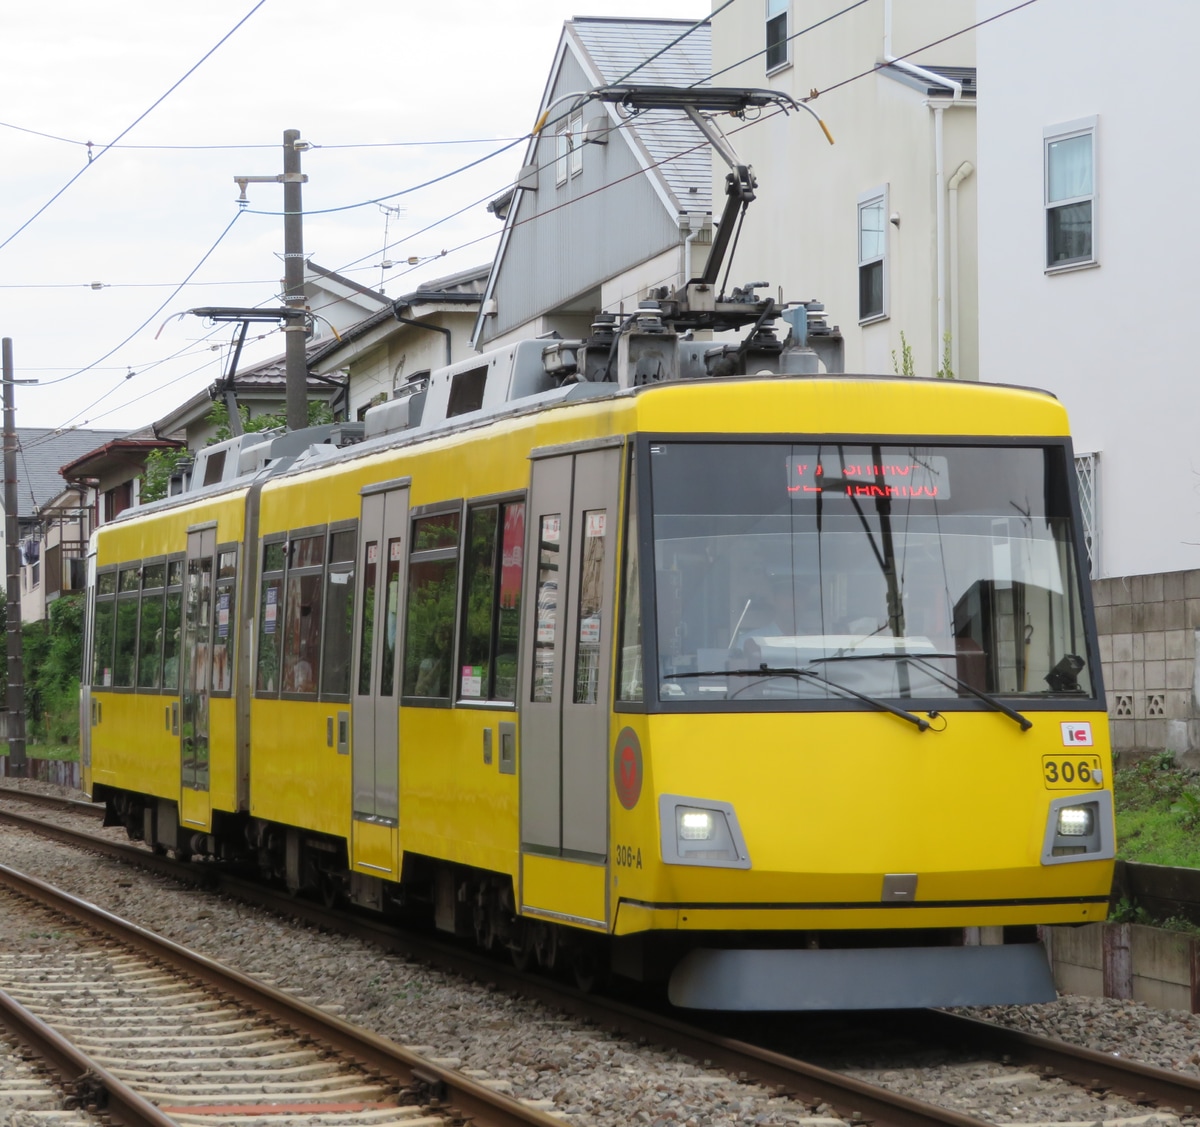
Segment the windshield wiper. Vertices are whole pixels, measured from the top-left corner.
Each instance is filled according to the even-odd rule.
[[[1017,722],[1022,731],[1028,731],[1034,724],[1024,715],[991,694],[977,688],[953,674],[927,663],[931,659],[957,659],[957,655],[946,653],[871,653],[867,654],[842,654],[813,658],[813,663],[821,663],[864,660],[911,661],[941,679],[944,684],[952,683]]]
[[[788,676],[811,679],[871,705],[879,710],[888,712],[913,724],[922,732],[930,728],[930,722],[925,719],[876,697],[864,694],[826,677],[813,668],[771,667],[764,663],[756,668],[693,672],[689,671],[663,676],[665,681],[706,677],[741,676],[751,676],[769,679],[778,676]]]

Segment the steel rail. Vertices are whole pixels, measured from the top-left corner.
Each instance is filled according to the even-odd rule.
[[[102,818],[106,812],[104,804],[91,802],[25,790],[0,784],[0,798],[7,798],[32,804],[71,811],[93,817]]]
[[[178,863],[139,847],[48,824],[23,815],[0,810],[0,822],[9,821],[69,844],[86,847],[180,880],[205,885],[307,923],[350,935],[388,950],[437,963],[439,967],[532,998],[622,1034],[673,1047],[698,1060],[706,1060],[736,1075],[744,1074],[806,1102],[827,1103],[848,1119],[871,1119],[880,1127],[916,1127],[938,1122],[946,1127],[980,1127],[977,1119],[905,1097],[899,1097],[866,1082],[678,1021],[670,1016],[571,989],[542,976],[520,972],[481,953],[466,951],[435,939],[399,930],[392,922],[325,909],[320,905],[222,873],[216,866]],[[965,1042],[996,1056],[1038,1064],[1069,1081],[1091,1088],[1105,1088],[1139,1102],[1161,1102],[1177,1109],[1200,1108],[1200,1080],[1143,1063],[1115,1057],[970,1018],[930,1010],[904,1012],[903,1028],[961,1048]]]
[[[966,1046],[1040,1067],[1044,1076],[1058,1076],[1085,1087],[1111,1090],[1141,1103],[1151,1102],[1168,1106],[1185,1115],[1193,1115],[1200,1106],[1200,1078],[1083,1047],[1064,1044],[1042,1036],[1000,1026],[968,1016],[930,1010],[906,1016],[906,1033],[915,1028],[924,1036],[935,1037],[957,1047]]]
[[[484,1086],[455,1071],[439,1066],[383,1037],[337,1018],[237,971],[17,870],[0,864],[0,882],[31,899],[142,952],[192,978],[197,979],[300,1032],[333,1047],[359,1063],[400,1081],[401,1086],[419,1095],[422,1102],[489,1127],[561,1127],[561,1120]]]
[[[94,1103],[96,1110],[126,1127],[177,1127],[176,1121],[168,1117],[116,1076],[76,1047],[5,992],[0,989],[0,1025],[7,1027],[16,1038],[28,1046],[50,1069],[58,1074],[67,1090],[85,1111]]]

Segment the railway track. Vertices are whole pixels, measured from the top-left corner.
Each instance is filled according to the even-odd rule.
[[[949,1127],[977,1127],[978,1119],[888,1091],[877,1085],[831,1068],[822,1068],[760,1044],[761,1036],[730,1037],[717,1030],[680,1022],[671,1015],[577,993],[544,978],[521,974],[504,966],[421,935],[399,934],[392,926],[335,912],[230,878],[206,866],[176,865],[143,849],[39,824],[37,820],[0,810],[0,817],[79,845],[164,871],[179,879],[217,882],[222,891],[331,929],[350,933],[390,950],[395,950],[544,1002],[629,1037],[671,1047],[705,1063],[760,1082],[807,1105],[810,1110],[833,1109],[846,1121],[905,1127],[939,1124]],[[993,1059],[1014,1074],[1048,1083],[1057,1078],[1081,1087],[1088,1097],[1119,1097],[1130,1102],[1135,1113],[1153,1105],[1190,1117],[1200,1105],[1200,1079],[952,1014],[925,1012],[903,1015],[904,1037],[947,1045]],[[1113,1116],[1099,1113],[1095,1119],[1111,1120]]]
[[[56,939],[53,951],[9,949],[0,954],[0,1021],[62,1077],[76,1102],[99,1109],[120,1123],[136,1127],[264,1122],[268,1114],[296,1125],[340,1121],[386,1127],[450,1127],[465,1120],[490,1127],[553,1127],[556,1119],[444,1067],[15,870],[0,865],[0,907],[7,929]],[[70,931],[62,932],[64,915],[73,922]]]

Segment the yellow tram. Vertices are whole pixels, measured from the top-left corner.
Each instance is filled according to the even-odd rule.
[[[125,514],[96,533],[90,578],[83,753],[85,786],[134,837],[179,854],[248,860],[288,887],[375,908],[425,911],[437,926],[545,965],[666,982],[677,1005],[723,1009],[797,1009],[1032,1001],[1054,996],[1035,926],[1104,919],[1115,855],[1107,726],[1065,410],[1047,393],[952,381],[806,374],[802,343],[739,358],[756,376],[723,375],[735,350],[678,338],[653,319],[585,342],[525,342],[432,373],[355,425],[233,439],[200,454],[187,492]]]

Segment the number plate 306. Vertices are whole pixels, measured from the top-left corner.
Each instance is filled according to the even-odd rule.
[[[1098,789],[1102,784],[1102,778],[1097,776],[1100,769],[1100,759],[1098,755],[1075,755],[1042,756],[1042,767],[1046,789],[1061,790]]]

